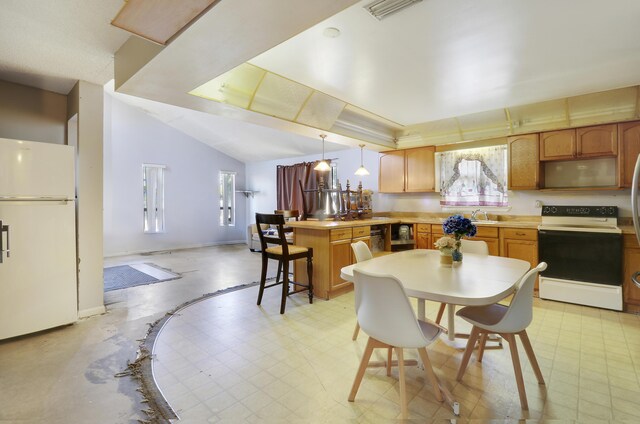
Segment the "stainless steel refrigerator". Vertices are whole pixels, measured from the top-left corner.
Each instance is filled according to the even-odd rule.
[[[77,286],[75,206],[75,152],[73,147],[53,144],[5,139],[0,140],[0,340],[75,322],[77,318]]]

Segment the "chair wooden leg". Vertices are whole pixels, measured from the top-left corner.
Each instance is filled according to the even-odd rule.
[[[279,261],[278,263],[278,267],[277,271],[276,280],[274,281],[279,282],[280,280],[280,279],[282,272],[282,261]]]
[[[443,401],[443,397],[442,393],[438,379],[433,370],[429,357],[427,353],[426,348],[419,348],[418,351],[420,356],[423,363],[424,368],[428,378],[432,385],[436,398],[439,402]]]
[[[280,314],[284,314],[289,288],[289,261],[280,261],[283,265],[283,279],[282,286],[283,284],[282,293],[281,306],[280,310]]]
[[[525,387],[520,364],[516,342],[515,334],[501,334],[503,338],[508,341],[512,359],[514,371],[515,375],[522,409],[528,410],[528,403],[527,401]]]
[[[309,249],[309,253],[307,257],[307,262],[308,288],[308,293],[309,303],[312,304],[313,302],[313,272],[312,253],[312,249]]]
[[[544,378],[542,374],[534,352],[526,331],[526,330],[521,331],[523,332],[518,333],[520,337],[527,355],[530,363],[536,376],[538,383],[544,385],[545,383]]]
[[[440,308],[439,308],[435,322],[438,324],[440,324],[442,318],[446,308],[446,304],[445,303],[441,303]]]
[[[386,366],[387,372],[387,376],[391,376],[392,360],[392,355],[393,351],[391,347],[389,347],[387,353],[387,361]],[[398,361],[402,360],[399,357],[398,356]]]
[[[369,337],[359,368],[353,383],[351,391],[348,398],[348,401],[353,402],[357,393],[368,364],[374,348],[375,343],[373,338]]]
[[[408,417],[407,400],[405,380],[405,373],[403,352],[403,348],[395,347],[398,362],[399,374],[400,397],[401,411],[402,415],[402,419],[407,419]]]
[[[359,336],[360,327],[358,322],[356,322],[355,328],[353,333],[352,338],[353,341],[357,340],[358,334]]]
[[[268,259],[264,253],[262,256],[262,266],[260,284],[259,293],[257,303],[258,306],[259,304],[260,306],[263,295],[265,287],[267,271],[268,263]]]
[[[488,336],[488,333],[484,332],[483,331],[480,338],[478,347],[477,362],[482,362],[482,360],[487,340]]]
[[[463,357],[456,379],[457,381],[461,381],[476,343],[479,333],[479,327],[474,326],[471,331],[465,350]]]

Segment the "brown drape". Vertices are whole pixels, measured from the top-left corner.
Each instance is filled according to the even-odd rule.
[[[317,190],[320,173],[312,169],[316,166],[317,162],[304,162],[292,165],[277,165],[277,209],[284,210],[299,210],[302,215],[303,211],[303,204],[298,181],[301,181],[304,190]],[[316,201],[315,196],[306,196],[308,212],[314,211],[316,207]]]

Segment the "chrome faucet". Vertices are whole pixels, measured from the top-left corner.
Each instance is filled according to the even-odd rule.
[[[481,209],[477,209],[471,212],[471,221],[479,221],[478,217],[477,216],[479,213],[484,215],[484,219],[485,221],[488,220],[488,216],[486,211],[482,211]]]

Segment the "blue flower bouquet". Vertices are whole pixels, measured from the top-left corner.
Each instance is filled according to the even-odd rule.
[[[456,247],[452,253],[453,261],[458,262],[462,261],[462,253],[459,248],[461,244],[460,240],[463,236],[472,237],[476,235],[477,231],[477,227],[472,223],[470,219],[465,218],[461,215],[454,215],[447,218],[443,223],[442,227],[445,234],[452,235],[456,240]]]

